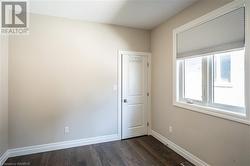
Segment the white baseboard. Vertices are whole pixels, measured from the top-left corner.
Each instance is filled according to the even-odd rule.
[[[0,166],[2,166],[8,158],[9,154],[8,153],[8,149],[0,158]]]
[[[186,150],[172,142],[173,141],[168,140],[167,138],[156,132],[152,130],[151,129],[151,133],[153,137],[154,137],[167,146],[186,159],[190,162],[197,166],[210,166],[210,165],[200,159]]]
[[[113,141],[118,140],[120,140],[120,137],[116,134],[112,135],[101,136],[88,138],[87,138],[76,140],[59,142],[46,144],[40,145],[31,146],[13,149],[9,149],[7,152],[7,158],[12,157],[20,156],[25,155],[33,154],[38,153],[50,151],[63,149],[81,146],[87,145],[100,143]]]
[[[118,140],[120,140],[120,137],[116,134],[112,135],[103,136],[87,138],[76,140],[59,142],[40,145],[31,146],[7,150],[0,158],[0,165],[4,165],[3,164],[9,157],[13,157],[32,154],[50,151],[63,149],[81,146],[100,143],[108,142]],[[152,130],[149,133],[154,137],[167,146],[179,154],[192,163],[197,166],[211,166],[186,150],[177,145],[166,138],[160,134]]]

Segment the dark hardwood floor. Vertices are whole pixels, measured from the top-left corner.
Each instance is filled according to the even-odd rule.
[[[168,166],[193,166],[189,162],[179,155],[167,147],[151,136],[144,136],[125,140],[91,145],[73,148],[42,153],[10,158],[6,161],[5,165],[15,165],[48,166],[112,166],[159,166],[163,165]]]

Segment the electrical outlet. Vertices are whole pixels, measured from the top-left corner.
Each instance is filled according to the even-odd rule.
[[[169,132],[172,133],[173,131],[173,127],[171,126],[169,126]]]
[[[64,129],[64,133],[67,134],[71,131],[70,130],[68,126],[67,125]]]

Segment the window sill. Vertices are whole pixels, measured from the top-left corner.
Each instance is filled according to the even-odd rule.
[[[207,107],[195,104],[191,104],[183,102],[177,101],[179,102],[174,102],[174,106],[175,106],[197,112],[209,115],[221,118],[233,121],[245,124],[250,125],[250,119],[247,119],[247,117],[243,115],[235,113],[226,112],[226,110],[218,109],[210,107]]]

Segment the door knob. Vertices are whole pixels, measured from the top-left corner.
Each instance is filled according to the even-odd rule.
[[[127,103],[127,99],[124,99],[124,103]]]

